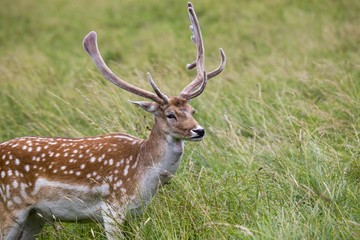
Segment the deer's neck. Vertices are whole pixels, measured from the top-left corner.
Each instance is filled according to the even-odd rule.
[[[143,163],[146,168],[157,167],[161,168],[165,171],[169,171],[174,174],[180,162],[183,153],[184,147],[184,142],[181,140],[172,138],[171,136],[164,134],[155,121],[154,126],[148,139],[144,141],[140,151],[141,156],[140,157],[144,159]],[[173,168],[176,167],[176,169]]]
[[[153,129],[149,138],[143,142],[138,157],[141,162],[142,168],[140,175],[141,177],[137,190],[140,195],[132,204],[131,208],[135,214],[136,213],[141,212],[141,206],[147,205],[155,194],[159,186],[160,186],[170,181],[180,164],[184,147],[184,141],[174,139],[162,133],[155,122]]]

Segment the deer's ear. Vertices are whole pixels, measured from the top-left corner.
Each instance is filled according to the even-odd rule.
[[[159,107],[159,104],[154,102],[140,101],[128,101],[131,103],[139,107],[140,107],[146,111],[154,114]]]

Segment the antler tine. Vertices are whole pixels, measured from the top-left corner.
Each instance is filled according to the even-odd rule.
[[[219,66],[218,67],[218,68],[207,74],[207,80],[208,80],[216,76],[223,71],[224,68],[226,63],[226,57],[225,53],[221,47],[219,50],[221,58],[221,61]],[[188,64],[187,63],[186,68],[189,70],[191,70],[196,67],[196,61],[192,62],[194,63]]]
[[[204,46],[199,23],[193,6],[189,1],[188,6],[188,13],[191,25],[190,26],[190,30],[194,33],[191,37],[192,40],[195,44],[197,48],[197,58],[195,62],[191,64],[188,64],[188,68],[192,69],[192,68],[196,67],[197,71],[197,75],[195,79],[181,91],[180,96],[184,98],[189,100],[192,95],[192,91],[202,85],[204,85],[206,77],[204,75],[205,70],[204,69]]]
[[[168,97],[163,93],[160,90],[155,83],[155,82],[152,77],[150,73],[148,71],[147,76],[149,81],[153,89],[159,98],[160,98],[166,103],[170,102],[169,101]]]
[[[132,85],[119,78],[117,75],[115,75],[105,63],[99,51],[97,43],[97,37],[96,32],[92,31],[84,38],[83,43],[84,48],[88,53],[99,70],[104,76],[114,84],[119,87],[125,90],[134,94],[154,101],[160,104],[163,104],[165,100],[161,98],[157,95]],[[156,87],[157,90],[153,87],[155,91],[161,91]]]
[[[216,76],[222,72],[226,64],[226,57],[225,53],[221,47],[219,50],[221,57],[221,62],[217,69],[216,69],[211,72],[207,74],[207,80],[208,80]]]
[[[217,69],[216,69],[209,73],[204,72],[203,74],[204,80],[201,86],[195,91],[194,91],[186,96],[189,97],[186,99],[192,99],[200,95],[204,90],[206,86],[208,80],[216,76],[222,72],[225,66],[226,62],[226,56],[222,48],[219,49],[221,57],[221,62]],[[196,63],[195,64],[196,66]]]

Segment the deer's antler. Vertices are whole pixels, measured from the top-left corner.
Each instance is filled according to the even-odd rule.
[[[169,101],[167,96],[161,92],[159,88],[157,87],[150,74],[148,72],[148,78],[152,87],[156,94],[147,91],[132,85],[126,82],[113,73],[110,69],[105,63],[99,51],[97,43],[97,37],[96,32],[92,31],[84,38],[83,45],[85,49],[88,53],[99,70],[104,76],[114,84],[119,87],[125,90],[134,94],[154,101],[160,104],[166,103]]]
[[[190,70],[196,67],[197,73],[196,78],[181,91],[180,96],[188,100],[189,100],[198,96],[202,93],[205,88],[207,81],[208,80],[216,76],[223,71],[226,63],[226,56],[223,50],[220,47],[221,62],[217,69],[214,70],[207,74],[204,68],[204,59],[205,61],[204,52],[204,48],[202,36],[199,23],[192,3],[188,2],[188,12],[191,25],[190,26],[190,30],[194,33],[191,37],[192,41],[194,42],[197,48],[197,58],[193,63],[187,64],[186,68]]]

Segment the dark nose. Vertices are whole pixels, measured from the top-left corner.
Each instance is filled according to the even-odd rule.
[[[202,128],[193,130],[194,132],[198,134],[199,137],[203,137],[205,134],[205,130]]]

